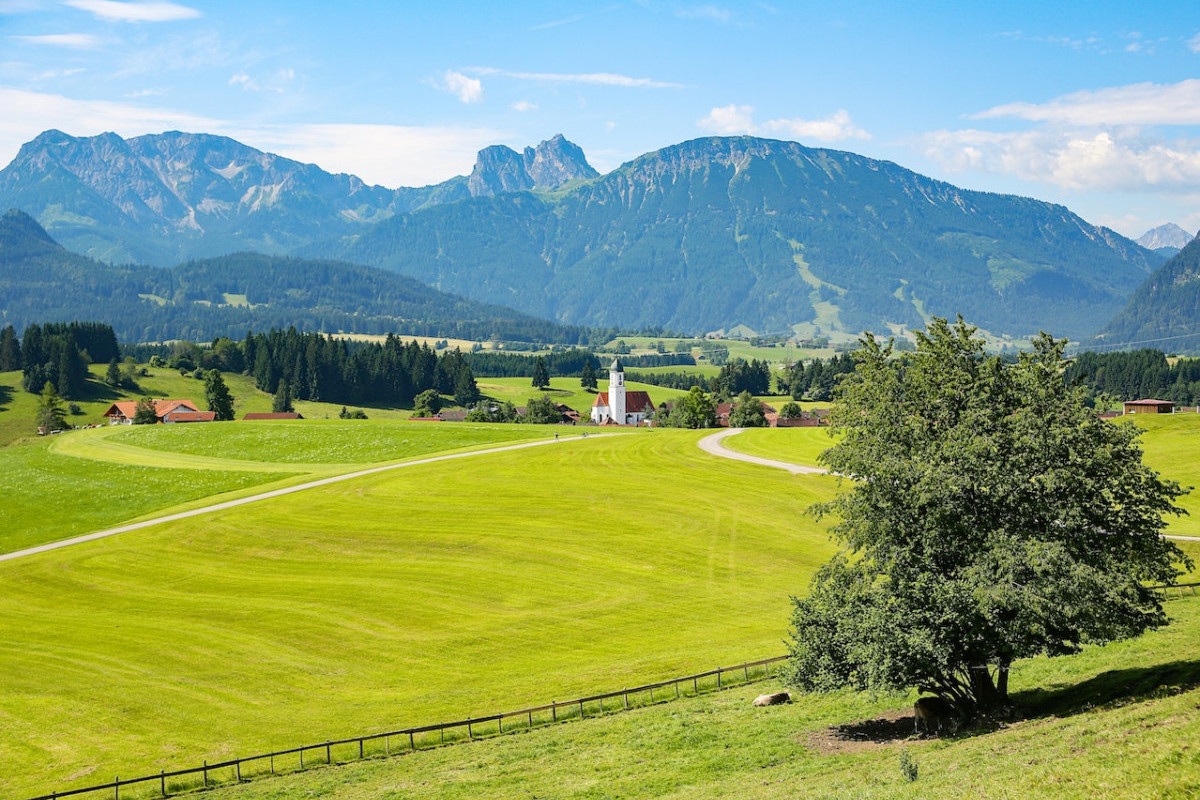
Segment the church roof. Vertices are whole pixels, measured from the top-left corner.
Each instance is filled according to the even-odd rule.
[[[626,411],[630,413],[651,412],[656,409],[652,402],[647,391],[638,390],[626,391]],[[597,393],[593,403],[593,407],[610,407],[608,392],[604,391]]]
[[[610,372],[619,372],[623,373],[624,369],[622,364],[618,356],[616,356],[609,369]]]

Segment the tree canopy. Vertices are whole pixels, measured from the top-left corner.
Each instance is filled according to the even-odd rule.
[[[847,491],[812,510],[838,519],[832,529],[844,550],[815,574],[808,597],[794,601],[790,680],[803,689],[828,690],[848,685],[884,689],[916,687],[946,698],[965,716],[1007,706],[1007,676],[1013,660],[1040,654],[1055,656],[1139,634],[1167,623],[1158,597],[1146,585],[1171,582],[1189,561],[1162,533],[1165,515],[1182,513],[1173,502],[1186,490],[1144,466],[1135,425],[1101,420],[1085,406],[1083,390],[1062,380],[1064,342],[1042,333],[1015,364],[986,356],[975,329],[959,319],[954,325],[937,318],[919,334],[916,352],[893,359],[891,349],[868,334],[857,356],[857,369],[843,381],[831,422],[841,437],[820,459],[828,468],[851,482]]]

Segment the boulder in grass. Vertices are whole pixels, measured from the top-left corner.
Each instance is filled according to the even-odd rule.
[[[753,706],[760,707],[778,705],[788,703],[791,701],[790,693],[786,691],[775,693],[759,695],[753,702]]]

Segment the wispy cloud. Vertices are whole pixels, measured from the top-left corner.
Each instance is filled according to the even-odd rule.
[[[236,73],[228,79],[228,84],[239,86],[245,91],[283,93],[286,87],[295,77],[294,69],[281,69],[272,74],[267,82],[262,82],[253,78],[243,71]]]
[[[466,104],[480,102],[483,98],[483,89],[481,81],[476,78],[472,78],[460,72],[449,70],[444,73],[440,81],[435,82],[435,86],[443,91],[456,95],[460,101]]]
[[[80,49],[89,49],[97,47],[100,43],[100,38],[92,34],[78,33],[68,33],[64,34],[28,35],[16,35],[9,38],[33,44]]]
[[[548,83],[572,83],[634,88],[683,88],[683,84],[647,78],[637,78],[614,73],[553,73],[513,71],[489,67],[474,67],[464,71],[477,75],[491,76]]]
[[[1190,51],[1194,53],[1200,53],[1200,33],[1197,33],[1187,41],[1187,45]]]
[[[705,117],[697,121],[697,125],[703,130],[723,135],[772,133],[800,139],[833,142],[855,139],[865,140],[871,138],[870,134],[853,123],[847,111],[841,110],[823,119],[782,118],[770,120],[760,125],[753,121],[754,110],[752,106],[731,104],[727,106],[713,108]]]
[[[88,12],[101,19],[129,22],[166,22],[197,18],[203,15],[199,10],[169,2],[120,2],[116,0],[64,0],[65,5]]]
[[[695,6],[687,6],[676,9],[675,13],[677,17],[688,19],[699,19],[708,20],[728,25],[733,19],[733,14],[730,10],[709,4]]]
[[[521,100],[511,104],[511,108],[519,112],[530,112],[536,110],[539,106],[529,101]]]
[[[925,154],[954,172],[973,171],[1014,175],[1020,178],[1078,191],[1111,190],[1135,191],[1166,190],[1192,193],[1200,182],[1200,142],[1186,140],[1168,141],[1158,140],[1132,129],[1110,131],[1039,129],[1025,132],[995,132],[976,130],[939,131],[924,135],[920,143]]]
[[[534,31],[538,31],[550,29],[566,25],[570,25],[598,15],[614,11],[622,7],[618,4],[594,10],[587,13],[581,13],[563,18],[548,21],[530,26],[529,30]]]
[[[1108,125],[1200,125],[1200,79],[1188,79],[1174,84],[1142,83],[1067,94],[1044,103],[1017,102],[998,106],[969,116],[973,119],[1017,118],[1038,122],[1048,122],[1077,126]]]

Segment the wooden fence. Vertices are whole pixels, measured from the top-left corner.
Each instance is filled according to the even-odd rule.
[[[123,787],[141,787],[137,794],[126,793],[126,797],[164,797],[192,790],[248,780],[256,776],[301,770],[318,765],[372,758],[383,758],[438,746],[535,728],[542,725],[605,714],[758,681],[771,677],[771,667],[788,657],[779,656],[630,688],[491,715],[322,742],[298,747],[193,767],[127,779],[116,778],[108,783],[53,792],[29,800],[49,800],[102,792],[120,800]]]

